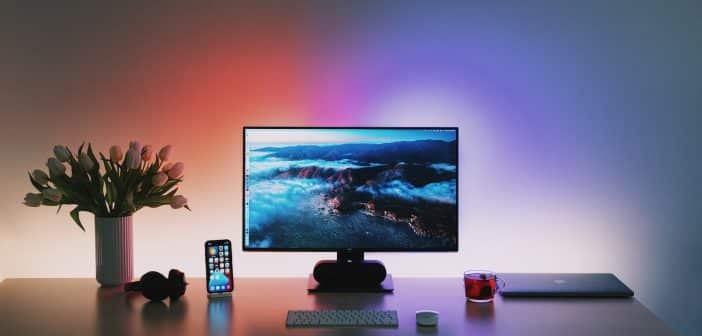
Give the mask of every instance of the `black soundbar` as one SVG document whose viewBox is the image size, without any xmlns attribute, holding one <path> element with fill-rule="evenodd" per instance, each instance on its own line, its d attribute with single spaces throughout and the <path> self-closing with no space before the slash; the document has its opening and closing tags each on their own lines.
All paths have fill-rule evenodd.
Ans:
<svg viewBox="0 0 702 336">
<path fill-rule="evenodd" d="M 385 279 L 387 274 L 385 266 L 380 261 L 376 260 L 346 261 L 330 260 L 320 260 L 315 265 L 313 273 L 313 277 L 321 286 L 328 287 L 367 287 L 378 286 Z"/>
</svg>

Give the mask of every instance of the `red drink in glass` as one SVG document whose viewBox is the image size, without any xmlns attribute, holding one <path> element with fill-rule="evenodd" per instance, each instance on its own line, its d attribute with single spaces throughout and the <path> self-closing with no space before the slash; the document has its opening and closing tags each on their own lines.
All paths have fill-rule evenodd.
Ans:
<svg viewBox="0 0 702 336">
<path fill-rule="evenodd" d="M 495 273 L 488 271 L 466 271 L 464 274 L 464 278 L 465 294 L 466 298 L 473 302 L 477 302 L 481 303 L 493 301 L 494 296 L 499 288 L 497 282 L 498 279 Z"/>
</svg>

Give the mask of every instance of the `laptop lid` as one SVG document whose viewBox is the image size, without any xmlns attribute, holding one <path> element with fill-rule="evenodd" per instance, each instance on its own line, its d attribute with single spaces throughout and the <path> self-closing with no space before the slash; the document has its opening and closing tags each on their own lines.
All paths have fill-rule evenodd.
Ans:
<svg viewBox="0 0 702 336">
<path fill-rule="evenodd" d="M 615 276 L 609 273 L 505 273 L 497 275 L 505 281 L 505 287 L 499 291 L 503 297 L 630 297 L 634 295 L 633 291 L 629 288 Z"/>
</svg>

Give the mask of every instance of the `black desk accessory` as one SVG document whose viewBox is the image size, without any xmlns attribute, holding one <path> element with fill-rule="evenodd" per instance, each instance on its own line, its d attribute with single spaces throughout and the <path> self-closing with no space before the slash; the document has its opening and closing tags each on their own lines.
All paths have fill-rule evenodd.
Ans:
<svg viewBox="0 0 702 336">
<path fill-rule="evenodd" d="M 132 282 L 125 284 L 124 289 L 126 291 L 136 291 L 141 292 L 143 296 L 153 301 L 161 301 L 168 297 L 172 300 L 178 300 L 185 292 L 187 284 L 185 281 L 185 276 L 183 272 L 175 269 L 170 269 L 168 278 L 158 272 L 152 271 L 143 274 L 139 281 Z"/>
<path fill-rule="evenodd" d="M 337 251 L 337 260 L 321 260 L 315 264 L 313 273 L 308 280 L 308 292 L 376 292 L 385 293 L 393 291 L 392 277 L 387 273 L 384 265 L 379 260 L 364 260 L 362 251 Z"/>
<path fill-rule="evenodd" d="M 387 274 L 386 278 L 379 284 L 374 286 L 358 287 L 360 286 L 326 286 L 316 281 L 311 273 L 308 277 L 307 286 L 308 293 L 338 293 L 342 292 L 353 293 L 393 293 L 394 287 L 393 279 L 391 274 Z"/>
</svg>

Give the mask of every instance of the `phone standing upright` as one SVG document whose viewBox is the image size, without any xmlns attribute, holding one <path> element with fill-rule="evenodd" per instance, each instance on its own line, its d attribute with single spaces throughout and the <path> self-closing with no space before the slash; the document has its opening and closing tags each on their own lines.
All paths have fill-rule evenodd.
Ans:
<svg viewBox="0 0 702 336">
<path fill-rule="evenodd" d="M 230 293 L 234 290 L 233 275 L 232 256 L 231 241 L 226 238 L 221 240 L 209 240 L 205 242 L 205 259 L 207 292 L 210 294 Z"/>
</svg>

